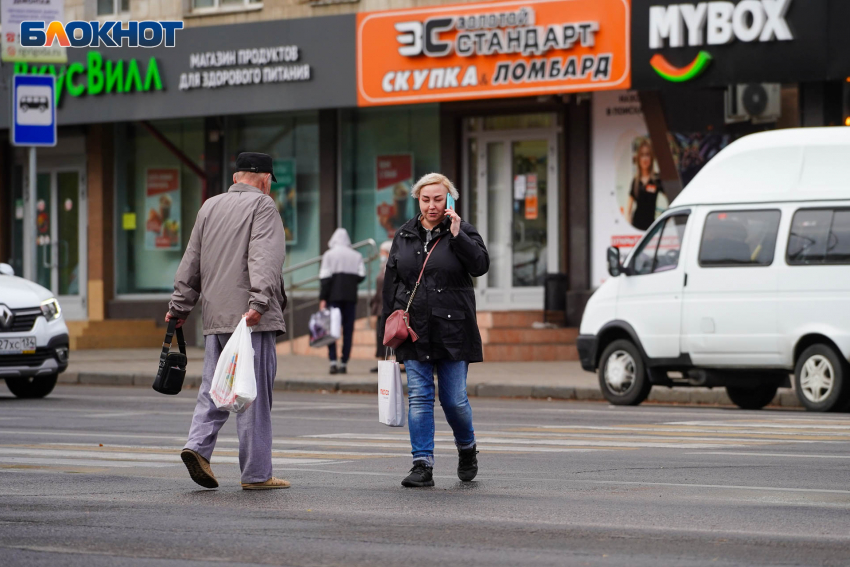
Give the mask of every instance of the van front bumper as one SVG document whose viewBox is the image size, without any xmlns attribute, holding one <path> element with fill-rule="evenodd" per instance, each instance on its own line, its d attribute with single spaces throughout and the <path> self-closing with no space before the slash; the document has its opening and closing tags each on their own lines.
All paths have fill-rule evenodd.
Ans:
<svg viewBox="0 0 850 567">
<path fill-rule="evenodd" d="M 579 335 L 576 340 L 576 344 L 582 368 L 587 371 L 592 372 L 596 372 L 596 363 L 598 343 L 598 337 L 594 335 Z"/>
</svg>

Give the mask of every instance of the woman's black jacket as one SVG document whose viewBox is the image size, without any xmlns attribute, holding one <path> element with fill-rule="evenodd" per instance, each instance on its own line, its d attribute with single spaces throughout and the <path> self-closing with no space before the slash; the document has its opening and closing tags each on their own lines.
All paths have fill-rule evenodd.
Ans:
<svg viewBox="0 0 850 567">
<path fill-rule="evenodd" d="M 486 274 L 489 268 L 489 256 L 481 235 L 471 224 L 462 221 L 459 233 L 455 238 L 450 231 L 450 220 L 446 219 L 434 232 L 428 251 L 432 249 L 438 237 L 442 236 L 432 253 L 410 310 L 412 327 L 420 339 L 414 343 L 409 339 L 396 350 L 398 360 L 414 360 L 425 362 L 443 360 L 483 362 L 483 349 L 476 316 L 476 305 L 473 278 Z M 396 232 L 386 268 L 383 291 L 383 312 L 384 320 L 396 309 L 405 309 L 426 257 L 425 240 L 420 230 L 418 218 L 413 218 Z"/>
</svg>

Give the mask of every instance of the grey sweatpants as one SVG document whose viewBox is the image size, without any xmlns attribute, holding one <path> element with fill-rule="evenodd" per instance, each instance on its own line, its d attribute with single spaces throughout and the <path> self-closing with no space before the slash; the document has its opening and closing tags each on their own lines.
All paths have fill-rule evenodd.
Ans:
<svg viewBox="0 0 850 567">
<path fill-rule="evenodd" d="M 241 480 L 246 483 L 263 482 L 272 477 L 272 450 L 271 411 L 273 384 L 277 367 L 274 331 L 251 333 L 254 352 L 254 367 L 257 383 L 257 398 L 245 412 L 236 416 L 239 445 L 239 463 L 242 474 Z M 185 448 L 194 450 L 209 461 L 214 449 L 218 433 L 232 412 L 217 409 L 211 398 L 209 392 L 218 359 L 231 334 L 205 335 L 205 351 L 202 383 L 199 392 L 187 443 Z"/>
</svg>

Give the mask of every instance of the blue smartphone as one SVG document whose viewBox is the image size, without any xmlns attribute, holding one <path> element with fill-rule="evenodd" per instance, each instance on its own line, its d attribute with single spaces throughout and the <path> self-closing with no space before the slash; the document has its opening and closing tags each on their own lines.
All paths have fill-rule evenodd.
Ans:
<svg viewBox="0 0 850 567">
<path fill-rule="evenodd" d="M 455 200 L 451 194 L 449 193 L 446 198 L 447 208 L 451 208 L 451 209 L 455 210 Z"/>
</svg>

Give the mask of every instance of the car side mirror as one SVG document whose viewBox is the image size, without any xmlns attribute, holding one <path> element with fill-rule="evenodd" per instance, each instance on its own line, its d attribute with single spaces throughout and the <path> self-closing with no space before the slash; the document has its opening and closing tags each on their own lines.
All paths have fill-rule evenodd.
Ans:
<svg viewBox="0 0 850 567">
<path fill-rule="evenodd" d="M 11 265 L 4 263 L 0 263 L 0 274 L 10 276 L 14 276 L 15 274 L 13 267 Z"/>
<path fill-rule="evenodd" d="M 618 247 L 611 246 L 607 250 L 607 254 L 608 272 L 613 277 L 618 277 L 623 271 L 620 261 L 620 252 Z"/>
</svg>

